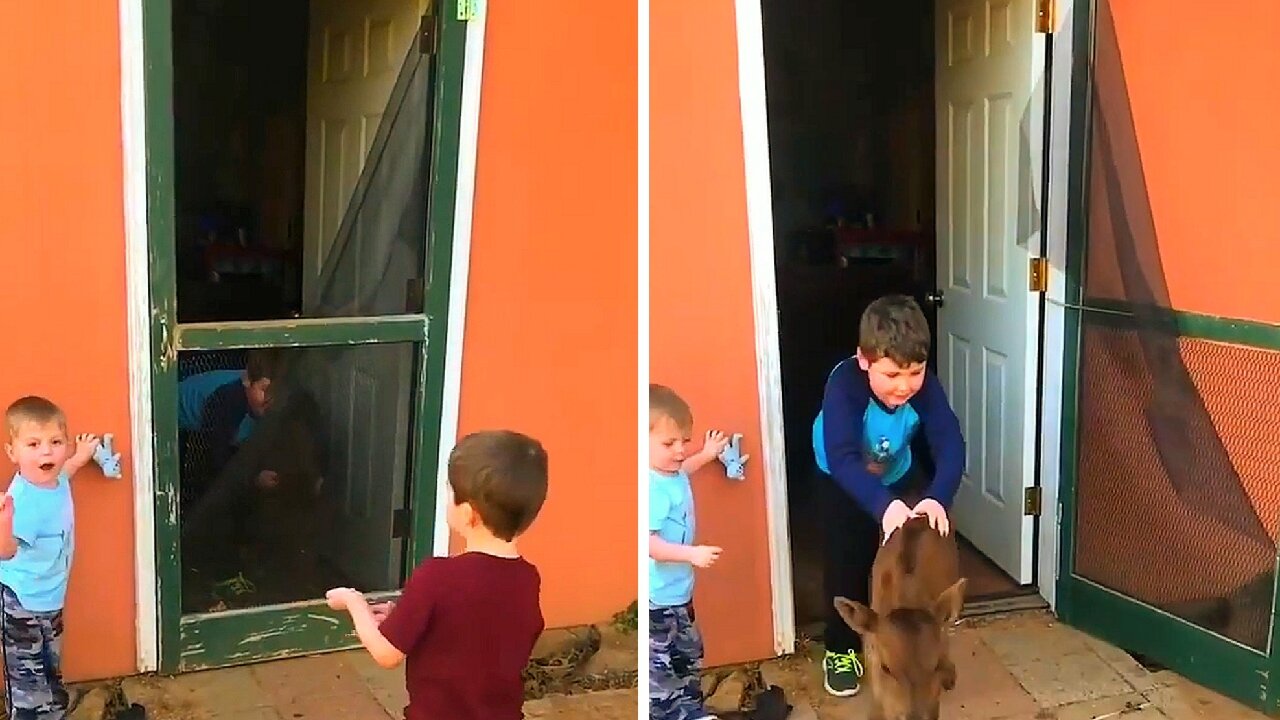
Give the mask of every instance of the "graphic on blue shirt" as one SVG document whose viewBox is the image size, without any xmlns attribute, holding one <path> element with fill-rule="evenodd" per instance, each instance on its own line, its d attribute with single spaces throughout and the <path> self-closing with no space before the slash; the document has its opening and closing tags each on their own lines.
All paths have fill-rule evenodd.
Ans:
<svg viewBox="0 0 1280 720">
<path fill-rule="evenodd" d="M 696 528 L 693 497 L 689 477 L 683 472 L 671 475 L 649 469 L 649 531 L 670 543 L 692 545 Z M 649 558 L 650 607 L 672 607 L 686 604 L 691 601 L 694 578 L 693 566 L 687 563 L 659 562 Z"/>
<path fill-rule="evenodd" d="M 906 474 L 912 463 L 911 443 L 920 426 L 920 418 L 915 408 L 909 402 L 892 411 L 871 396 L 863 415 L 863 458 L 868 462 L 868 470 L 878 475 L 881 482 L 886 487 L 894 484 Z M 815 458 L 818 466 L 824 473 L 830 474 L 826 452 L 823 412 L 819 412 L 813 425 L 812 441 Z M 846 362 L 852 359 L 846 359 L 833 368 L 831 376 Z"/>
<path fill-rule="evenodd" d="M 881 483 L 890 487 L 903 477 L 911 466 L 912 459 L 911 442 L 920 424 L 919 416 L 911 404 L 904 404 L 892 412 L 873 399 L 864 413 L 864 456 L 873 472 L 878 469 Z"/>
<path fill-rule="evenodd" d="M 12 559 L 0 563 L 0 582 L 12 589 L 25 610 L 37 612 L 52 612 L 63 608 L 74 549 L 74 510 L 69 479 L 65 474 L 60 476 L 55 487 L 45 488 L 34 485 L 20 475 L 16 474 L 8 491 L 14 502 L 13 532 L 18 544 L 17 552 Z"/>
</svg>

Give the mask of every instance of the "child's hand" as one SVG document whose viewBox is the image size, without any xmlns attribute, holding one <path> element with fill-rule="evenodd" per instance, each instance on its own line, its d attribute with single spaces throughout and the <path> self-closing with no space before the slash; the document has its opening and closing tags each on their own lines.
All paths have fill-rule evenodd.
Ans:
<svg viewBox="0 0 1280 720">
<path fill-rule="evenodd" d="M 700 545 L 692 547 L 691 550 L 690 563 L 695 566 L 701 568 L 708 568 L 717 561 L 722 551 L 721 547 Z"/>
<path fill-rule="evenodd" d="M 719 457 L 719 455 L 730 442 L 730 437 L 719 431 L 715 430 L 709 430 L 706 435 L 703 451 L 711 458 Z"/>
<path fill-rule="evenodd" d="M 889 537 L 912 517 L 913 511 L 902 500 L 894 500 L 888 507 L 882 519 L 882 525 L 883 537 L 882 544 L 888 541 Z"/>
<path fill-rule="evenodd" d="M 931 528 L 935 529 L 944 537 L 948 535 L 950 530 L 949 521 L 945 508 L 936 500 L 931 498 L 925 498 L 915 505 L 912 511 L 912 515 L 928 517 Z"/>
<path fill-rule="evenodd" d="M 0 528 L 8 528 L 8 534 L 12 534 L 12 529 L 14 509 L 13 497 L 6 493 L 0 493 Z"/>
<path fill-rule="evenodd" d="M 371 615 L 379 625 L 389 615 L 394 608 L 395 604 L 393 600 L 379 604 L 370 606 Z"/>
<path fill-rule="evenodd" d="M 94 453 L 102 442 L 96 435 L 85 433 L 76 436 L 76 450 L 74 455 L 81 463 L 85 463 L 93 457 Z"/>
<path fill-rule="evenodd" d="M 353 602 L 363 598 L 361 593 L 351 588 L 343 587 L 330 589 L 326 594 L 326 599 L 330 608 L 336 610 L 348 610 Z"/>
</svg>

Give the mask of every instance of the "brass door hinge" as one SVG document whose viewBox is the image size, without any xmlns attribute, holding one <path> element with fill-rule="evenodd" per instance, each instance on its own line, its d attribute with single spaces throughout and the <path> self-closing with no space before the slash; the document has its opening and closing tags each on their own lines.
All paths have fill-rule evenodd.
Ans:
<svg viewBox="0 0 1280 720">
<path fill-rule="evenodd" d="M 461 22 L 467 22 L 475 19 L 479 11 L 479 6 L 480 0 L 457 0 L 457 20 Z"/>
<path fill-rule="evenodd" d="M 1024 490 L 1024 515 L 1036 517 L 1040 516 L 1041 512 L 1041 488 L 1038 486 L 1029 487 Z"/>
<path fill-rule="evenodd" d="M 1035 293 L 1043 293 L 1048 291 L 1048 267 L 1047 258 L 1041 257 L 1032 257 L 1029 261 L 1029 291 Z"/>
<path fill-rule="evenodd" d="M 1054 0 L 1036 0 L 1036 20 L 1035 29 L 1037 33 L 1044 34 L 1049 34 L 1053 32 L 1055 26 L 1056 14 L 1056 4 Z"/>
</svg>

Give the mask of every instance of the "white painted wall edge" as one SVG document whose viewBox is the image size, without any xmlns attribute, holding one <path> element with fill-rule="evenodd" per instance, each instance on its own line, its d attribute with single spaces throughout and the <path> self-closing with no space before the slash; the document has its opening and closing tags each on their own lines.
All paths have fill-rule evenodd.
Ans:
<svg viewBox="0 0 1280 720">
<path fill-rule="evenodd" d="M 458 438 L 465 323 L 471 249 L 476 167 L 487 4 L 481 1 L 476 17 L 467 23 L 460 114 L 460 130 L 450 277 L 444 376 L 443 380 L 434 529 L 432 545 L 433 556 L 448 555 L 449 537 L 446 515 L 450 494 L 447 478 L 447 457 Z"/>
<path fill-rule="evenodd" d="M 1021 393 L 1023 425 L 1022 430 L 1022 484 L 1027 487 L 1042 479 L 1038 474 L 1039 414 L 1041 410 L 1042 378 L 1040 372 L 1042 357 L 1046 350 L 1045 339 L 1041 334 L 1042 306 L 1041 297 L 1029 294 L 1025 316 L 1027 340 L 1024 355 L 1024 385 Z M 1033 202 L 1042 213 L 1047 212 L 1044 181 L 1047 168 L 1044 158 L 1048 132 L 1049 112 L 1046 89 L 1049 85 L 1049 67 L 1047 55 L 1053 37 L 1033 35 L 1031 76 L 1032 90 L 1026 113 L 1029 149 L 1028 158 Z M 1022 549 L 1018 572 L 1011 577 L 1020 584 L 1030 585 L 1038 579 L 1037 567 L 1040 551 L 1037 534 L 1041 524 L 1040 519 L 1024 517 L 1019 542 Z M 1045 235 L 1043 227 L 1036 227 L 1025 248 L 1027 258 L 1038 256 Z M 1025 257 L 1019 253 L 1019 263 Z"/>
<path fill-rule="evenodd" d="M 1055 8 L 1058 15 L 1056 31 L 1052 37 L 1053 59 L 1051 71 L 1048 174 L 1049 178 L 1049 193 L 1047 201 L 1047 256 L 1049 263 L 1049 287 L 1045 310 L 1041 420 L 1041 515 L 1038 541 L 1037 576 L 1039 593 L 1053 608 L 1057 608 L 1056 587 L 1061 547 L 1060 520 L 1060 493 L 1062 453 L 1062 417 L 1065 404 L 1074 400 L 1063 397 L 1065 334 L 1065 308 L 1068 207 L 1068 178 L 1073 51 L 1072 0 L 1060 0 Z"/>
<path fill-rule="evenodd" d="M 650 249 L 650 125 L 650 10 L 648 2 L 638 2 L 637 7 L 637 216 L 637 375 L 637 458 L 642 460 L 637 466 L 637 601 L 640 617 L 644 617 L 650 595 L 648 540 L 650 535 L 648 521 L 650 508 L 648 469 L 648 385 L 650 381 Z M 637 687 L 647 687 L 650 680 L 649 663 L 638 663 Z M 638 632 L 637 637 L 637 657 L 647 656 L 647 632 Z"/>
<path fill-rule="evenodd" d="M 648 466 L 648 386 L 650 379 L 649 353 L 650 349 L 650 262 L 649 241 L 651 233 L 649 212 L 650 198 L 650 12 L 649 2 L 639 2 L 637 6 L 637 204 L 638 213 L 637 234 L 637 375 L 637 458 L 642 460 L 637 466 L 637 602 L 641 619 L 645 616 L 650 593 L 648 548 L 649 484 L 646 470 Z M 647 687 L 650 679 L 649 664 L 638 663 L 637 687 Z M 637 657 L 647 654 L 647 631 L 637 634 Z"/>
<path fill-rule="evenodd" d="M 735 0 L 740 108 L 741 113 L 750 260 L 762 450 L 764 470 L 774 643 L 776 654 L 791 654 L 795 648 L 794 592 L 791 561 L 782 398 L 770 164 L 761 0 Z"/>
<path fill-rule="evenodd" d="M 126 259 L 126 294 L 132 471 L 132 490 L 134 501 L 134 532 L 136 615 L 136 667 L 139 672 L 152 672 L 158 668 L 158 594 L 155 563 L 155 468 L 152 442 L 151 331 L 147 221 L 147 178 L 145 85 L 142 0 L 120 0 L 119 7 L 121 66 L 121 110 L 123 178 L 123 212 Z"/>
</svg>

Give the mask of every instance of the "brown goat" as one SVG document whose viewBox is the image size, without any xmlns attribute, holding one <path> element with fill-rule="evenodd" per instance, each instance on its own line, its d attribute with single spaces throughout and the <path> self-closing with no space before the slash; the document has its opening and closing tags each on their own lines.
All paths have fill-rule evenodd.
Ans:
<svg viewBox="0 0 1280 720">
<path fill-rule="evenodd" d="M 962 610 L 965 580 L 959 577 L 959 558 L 954 536 L 944 537 L 930 527 L 927 518 L 913 517 L 880 548 L 872 569 L 871 608 L 839 596 L 834 603 L 843 620 L 864 638 L 866 675 L 872 694 L 871 720 L 938 720 L 941 693 L 954 687 L 957 672 L 950 658 L 946 626 L 955 622 Z"/>
</svg>

